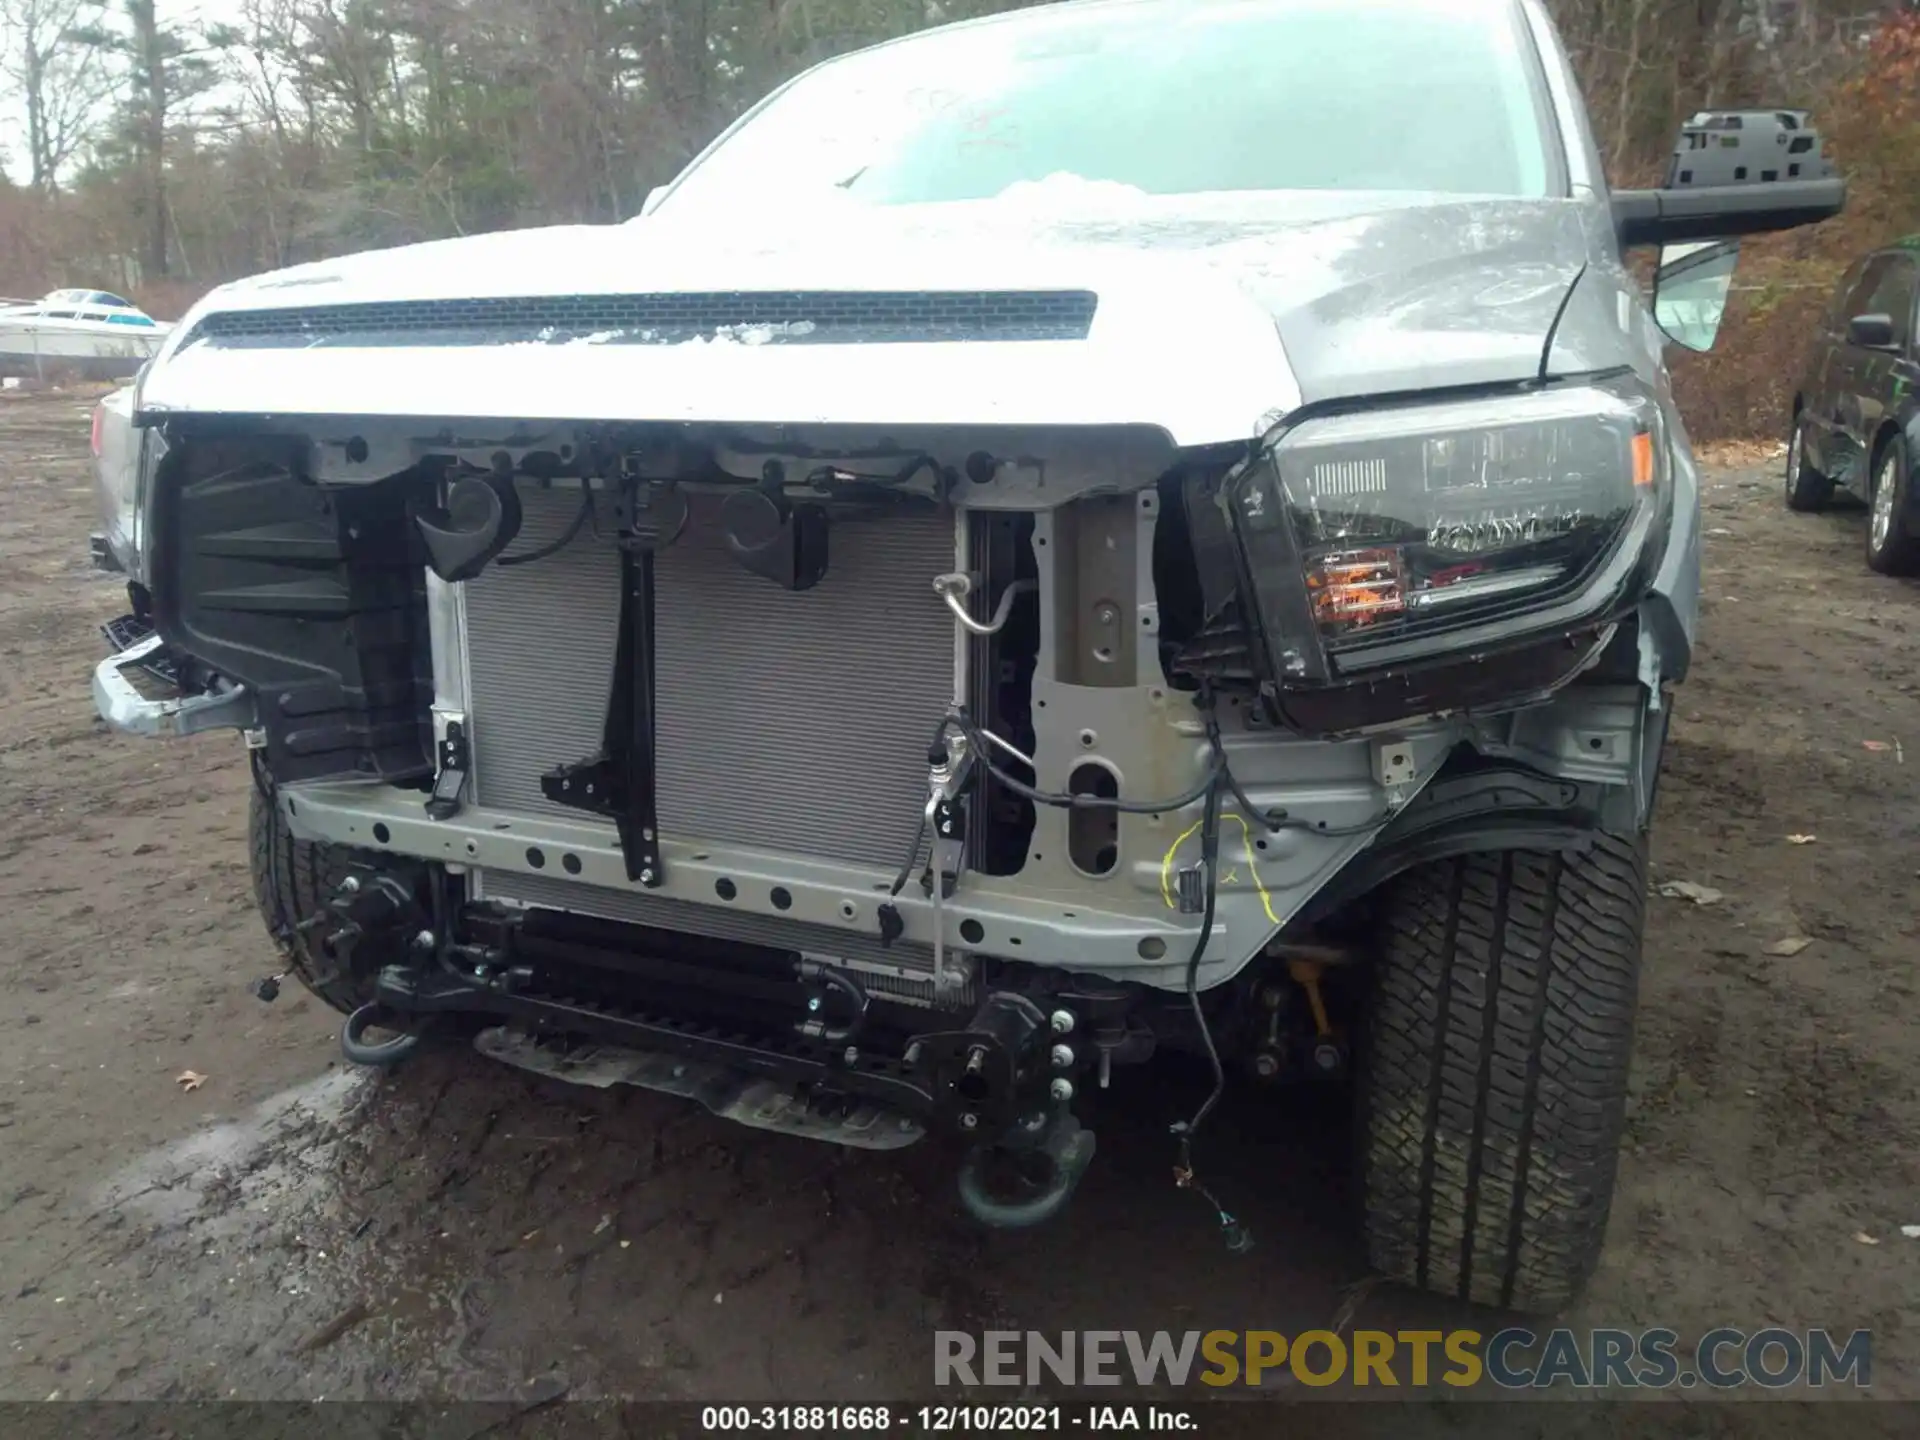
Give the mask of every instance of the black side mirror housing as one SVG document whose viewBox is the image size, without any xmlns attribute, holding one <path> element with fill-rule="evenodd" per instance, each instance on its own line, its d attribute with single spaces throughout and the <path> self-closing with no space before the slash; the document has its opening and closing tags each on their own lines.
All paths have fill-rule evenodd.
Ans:
<svg viewBox="0 0 1920 1440">
<path fill-rule="evenodd" d="M 1661 189 L 1617 191 L 1612 197 L 1615 228 L 1622 248 L 1691 243 L 1796 228 L 1830 218 L 1845 208 L 1846 188 L 1803 111 L 1700 112 L 1684 125 Z"/>
<path fill-rule="evenodd" d="M 1855 316 L 1849 319 L 1847 326 L 1848 343 L 1857 347 L 1871 349 L 1892 349 L 1895 344 L 1895 333 L 1892 317 L 1882 312 Z"/>
</svg>

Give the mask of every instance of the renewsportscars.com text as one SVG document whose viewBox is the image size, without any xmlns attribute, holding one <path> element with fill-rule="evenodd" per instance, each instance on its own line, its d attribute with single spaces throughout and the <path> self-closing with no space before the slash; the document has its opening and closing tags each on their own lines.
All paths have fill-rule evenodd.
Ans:
<svg viewBox="0 0 1920 1440">
<path fill-rule="evenodd" d="M 1622 1389 L 1871 1386 L 1871 1331 L 1719 1328 L 1687 1342 L 1668 1329 L 1535 1330 L 1515 1326 L 1487 1334 L 1473 1330 L 1261 1331 L 934 1332 L 934 1378 L 939 1386 L 1157 1386 L 1253 1386 L 1291 1381 L 1310 1386 L 1419 1387 L 1436 1384 L 1454 1387 Z"/>
</svg>

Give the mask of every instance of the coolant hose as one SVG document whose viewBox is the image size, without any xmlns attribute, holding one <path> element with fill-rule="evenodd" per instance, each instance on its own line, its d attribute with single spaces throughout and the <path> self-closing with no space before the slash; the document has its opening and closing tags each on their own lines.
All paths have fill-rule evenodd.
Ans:
<svg viewBox="0 0 1920 1440">
<path fill-rule="evenodd" d="M 405 1032 L 386 1042 L 370 1043 L 364 1040 L 365 1033 L 377 1020 L 380 1008 L 376 1003 L 368 1003 L 355 1010 L 347 1019 L 342 1028 L 340 1042 L 343 1055 L 350 1063 L 374 1067 L 390 1067 L 412 1055 L 420 1044 L 421 1034 L 416 1030 Z"/>
</svg>

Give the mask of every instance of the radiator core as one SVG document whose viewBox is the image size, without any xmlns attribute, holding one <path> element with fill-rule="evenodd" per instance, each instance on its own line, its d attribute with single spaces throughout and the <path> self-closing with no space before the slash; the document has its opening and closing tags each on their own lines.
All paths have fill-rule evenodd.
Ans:
<svg viewBox="0 0 1920 1440">
<path fill-rule="evenodd" d="M 827 576 L 814 589 L 791 593 L 740 566 L 729 554 L 701 496 L 686 534 L 656 558 L 657 815 L 663 840 L 696 844 L 737 845 L 895 869 L 906 856 L 926 794 L 926 741 L 952 694 L 954 625 L 930 581 L 955 566 L 953 516 L 904 511 L 833 527 Z M 503 810 L 582 817 L 542 796 L 538 777 L 552 766 L 585 758 L 601 747 L 619 620 L 619 555 L 606 520 L 554 556 L 515 568 L 491 567 L 465 588 L 475 799 Z M 811 928 L 704 904 L 491 871 L 482 882 L 488 897 L 570 908 L 680 930 L 813 950 Z M 523 490 L 524 526 L 508 553 L 523 553 L 559 537 L 579 511 L 578 489 Z M 913 964 L 897 945 L 889 956 Z"/>
</svg>

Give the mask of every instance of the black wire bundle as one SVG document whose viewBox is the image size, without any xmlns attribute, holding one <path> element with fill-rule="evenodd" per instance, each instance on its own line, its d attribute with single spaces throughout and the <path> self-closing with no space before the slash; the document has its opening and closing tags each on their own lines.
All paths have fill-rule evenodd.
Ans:
<svg viewBox="0 0 1920 1440">
<path fill-rule="evenodd" d="M 1009 773 L 996 757 L 997 745 L 960 709 L 952 710 L 935 730 L 929 757 L 937 763 L 949 731 L 957 731 L 967 738 L 975 761 L 1003 787 L 1035 804 L 1070 810 L 1098 809 L 1131 814 L 1170 814 L 1204 799 L 1201 841 L 1204 893 L 1201 924 L 1186 966 L 1186 994 L 1213 1073 L 1213 1088 L 1191 1119 L 1173 1126 L 1179 1140 L 1175 1179 L 1178 1187 L 1192 1189 L 1212 1206 L 1230 1249 L 1239 1252 L 1251 1247 L 1251 1234 L 1196 1177 L 1193 1162 L 1193 1140 L 1226 1091 L 1226 1075 L 1199 993 L 1198 977 L 1216 921 L 1220 822 L 1225 798 L 1230 795 L 1249 818 L 1275 832 L 1292 827 L 1331 837 L 1364 833 L 1377 827 L 1379 819 L 1355 826 L 1333 828 L 1289 818 L 1284 811 L 1261 811 L 1231 771 L 1211 687 L 1203 683 L 1196 704 L 1203 716 L 1211 759 L 1205 776 L 1187 792 L 1161 799 L 1138 800 L 1041 790 Z M 918 858 L 927 827 L 923 813 L 907 857 L 891 889 L 896 896 L 904 886 Z"/>
<path fill-rule="evenodd" d="M 504 567 L 522 565 L 549 558 L 563 550 L 575 540 L 590 518 L 596 519 L 591 485 L 583 480 L 581 507 L 565 531 L 555 540 L 544 546 L 516 555 L 498 557 L 496 563 Z"/>
</svg>

